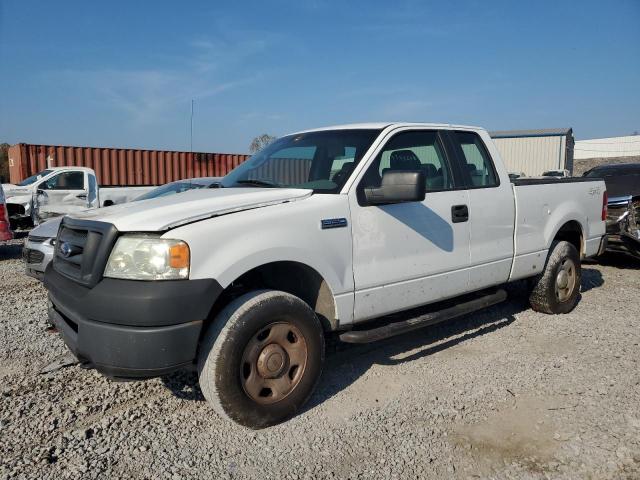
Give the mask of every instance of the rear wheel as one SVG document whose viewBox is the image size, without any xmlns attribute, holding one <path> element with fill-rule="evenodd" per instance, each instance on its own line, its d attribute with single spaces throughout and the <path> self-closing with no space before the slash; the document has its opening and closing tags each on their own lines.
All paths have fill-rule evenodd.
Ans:
<svg viewBox="0 0 640 480">
<path fill-rule="evenodd" d="M 324 358 L 324 336 L 320 323 L 312 309 L 300 299 L 286 292 L 263 290 L 248 293 L 234 300 L 219 314 L 205 335 L 200 349 L 198 367 L 200 385 L 204 395 L 219 414 L 251 428 L 262 428 L 282 422 L 296 413 L 309 398 L 319 379 Z"/>
<path fill-rule="evenodd" d="M 574 245 L 565 241 L 552 242 L 544 272 L 533 279 L 533 288 L 530 295 L 530 303 L 533 309 L 540 312 L 552 314 L 568 313 L 577 305 L 581 282 L 581 267 L 579 254 Z"/>
</svg>

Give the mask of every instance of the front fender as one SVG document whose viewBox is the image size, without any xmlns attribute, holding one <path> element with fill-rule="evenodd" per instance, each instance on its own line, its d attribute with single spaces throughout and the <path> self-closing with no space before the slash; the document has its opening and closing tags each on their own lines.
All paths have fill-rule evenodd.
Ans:
<svg viewBox="0 0 640 480">
<path fill-rule="evenodd" d="M 188 242 L 191 252 L 191 262 L 190 279 L 213 278 L 224 288 L 248 271 L 269 263 L 283 261 L 297 262 L 312 268 L 322 276 L 333 294 L 338 316 L 342 322 L 348 322 L 352 316 L 353 283 L 352 260 L 352 244 L 347 195 L 316 195 L 303 200 L 258 208 L 216 217 L 176 228 L 164 234 L 164 238 L 177 238 Z M 346 228 L 321 229 L 321 219 L 348 218 Z"/>
</svg>

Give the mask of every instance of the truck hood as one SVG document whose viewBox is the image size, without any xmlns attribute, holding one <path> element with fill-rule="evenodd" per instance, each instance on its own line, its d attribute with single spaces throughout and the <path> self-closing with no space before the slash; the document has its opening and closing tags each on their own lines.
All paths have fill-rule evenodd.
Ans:
<svg viewBox="0 0 640 480">
<path fill-rule="evenodd" d="M 312 195 L 312 190 L 271 188 L 223 188 L 221 189 L 199 189 L 159 198 L 132 202 L 114 206 L 80 212 L 69 216 L 76 218 L 100 221 L 111 223 L 120 231 L 164 231 L 185 224 L 216 216 L 283 203 L 301 200 Z"/>
<path fill-rule="evenodd" d="M 52 238 L 56 237 L 59 227 L 63 217 L 62 216 L 49 220 L 41 224 L 33 229 L 29 232 L 29 237 L 36 236 L 34 237 Z"/>
<path fill-rule="evenodd" d="M 15 196 L 31 195 L 32 191 L 31 186 L 25 186 L 23 187 L 12 184 L 2 184 L 2 188 L 6 197 Z"/>
</svg>

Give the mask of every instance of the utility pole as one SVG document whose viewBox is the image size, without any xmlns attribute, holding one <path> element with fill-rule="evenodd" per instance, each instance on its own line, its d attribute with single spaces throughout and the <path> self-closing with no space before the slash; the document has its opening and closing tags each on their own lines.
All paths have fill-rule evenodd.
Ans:
<svg viewBox="0 0 640 480">
<path fill-rule="evenodd" d="M 190 127 L 190 152 L 193 152 L 193 125 L 194 105 L 194 101 L 192 98 L 191 103 L 191 108 Z"/>
</svg>

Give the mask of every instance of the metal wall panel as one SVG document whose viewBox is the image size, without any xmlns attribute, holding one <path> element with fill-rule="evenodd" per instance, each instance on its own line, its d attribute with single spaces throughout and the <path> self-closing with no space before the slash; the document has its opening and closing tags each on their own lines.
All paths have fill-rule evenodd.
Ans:
<svg viewBox="0 0 640 480">
<path fill-rule="evenodd" d="M 202 176 L 223 176 L 248 158 L 248 155 L 237 154 L 186 152 L 105 148 L 20 144 L 10 146 L 9 153 L 10 181 L 15 184 L 32 175 L 49 167 L 66 166 L 83 166 L 95 169 L 99 184 L 108 186 L 159 185 L 176 180 Z"/>
<path fill-rule="evenodd" d="M 509 172 L 523 172 L 528 176 L 539 176 L 545 171 L 553 169 L 562 169 L 566 168 L 565 164 L 566 158 L 566 136 L 539 136 L 537 137 L 528 137 L 494 138 L 494 141 Z"/>
<path fill-rule="evenodd" d="M 640 135 L 629 135 L 631 136 L 613 137 L 585 140 L 579 140 L 575 142 L 575 159 L 578 160 L 594 158 L 603 158 L 628 157 L 640 156 Z"/>
</svg>

